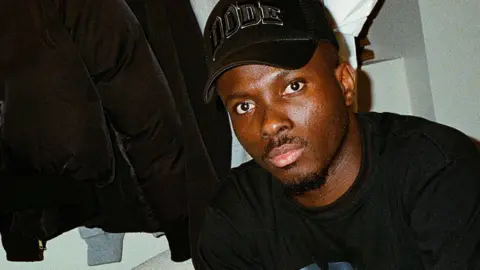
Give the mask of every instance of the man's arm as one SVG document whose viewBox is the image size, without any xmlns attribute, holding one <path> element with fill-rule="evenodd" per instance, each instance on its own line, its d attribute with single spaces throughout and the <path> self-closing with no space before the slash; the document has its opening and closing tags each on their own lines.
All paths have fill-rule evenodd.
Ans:
<svg viewBox="0 0 480 270">
<path fill-rule="evenodd" d="M 480 269 L 480 156 L 478 152 L 471 151 L 470 155 L 450 161 L 443 169 L 431 177 L 425 184 L 418 195 L 414 208 L 411 214 L 411 225 L 416 235 L 418 245 L 422 253 L 423 263 L 426 269 Z"/>
<path fill-rule="evenodd" d="M 249 228 L 239 224 L 220 211 L 210 208 L 207 211 L 204 224 L 199 242 L 199 246 L 200 254 L 206 266 L 211 270 L 255 270 L 266 269 L 255 255 L 254 248 L 253 235 L 246 233 Z"/>
</svg>

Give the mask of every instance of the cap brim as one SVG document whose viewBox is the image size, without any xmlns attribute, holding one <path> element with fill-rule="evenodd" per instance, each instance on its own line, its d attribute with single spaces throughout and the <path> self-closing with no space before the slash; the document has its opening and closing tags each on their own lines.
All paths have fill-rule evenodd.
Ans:
<svg viewBox="0 0 480 270">
<path fill-rule="evenodd" d="M 272 66 L 284 69 L 292 70 L 299 69 L 304 66 L 309 62 L 313 55 L 317 46 L 317 42 L 313 40 L 293 40 L 281 41 L 271 41 L 263 43 L 255 44 L 246 47 L 229 53 L 224 59 L 218 59 L 214 65 L 221 67 L 212 74 L 209 79 L 204 90 L 204 99 L 206 103 L 210 102 L 213 98 L 215 94 L 215 81 L 225 72 L 233 68 L 244 65 L 263 65 Z"/>
</svg>

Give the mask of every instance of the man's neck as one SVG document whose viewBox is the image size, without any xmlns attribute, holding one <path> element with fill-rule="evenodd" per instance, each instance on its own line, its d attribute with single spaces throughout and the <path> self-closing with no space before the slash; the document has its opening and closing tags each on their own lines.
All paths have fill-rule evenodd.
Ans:
<svg viewBox="0 0 480 270">
<path fill-rule="evenodd" d="M 350 112 L 350 120 L 347 134 L 342 147 L 333 161 L 329 169 L 325 183 L 321 188 L 307 192 L 299 196 L 295 197 L 295 200 L 303 206 L 312 208 L 326 206 L 334 202 L 349 190 L 356 180 L 360 170 L 362 159 L 362 143 L 359 125 L 355 115 Z"/>
</svg>

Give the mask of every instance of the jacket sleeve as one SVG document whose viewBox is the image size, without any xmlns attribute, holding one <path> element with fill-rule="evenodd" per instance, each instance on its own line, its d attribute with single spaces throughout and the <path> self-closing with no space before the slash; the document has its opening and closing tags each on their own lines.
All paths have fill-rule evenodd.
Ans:
<svg viewBox="0 0 480 270">
<path fill-rule="evenodd" d="M 47 243 L 46 239 L 52 239 L 50 228 L 44 229 L 38 223 L 54 224 L 53 233 L 59 234 L 71 229 L 85 218 L 95 215 L 96 200 L 82 200 L 86 198 L 93 198 L 94 194 L 91 185 L 83 181 L 66 180 L 64 176 L 21 172 L 0 172 L 0 227 L 1 241 L 6 253 L 7 260 L 20 262 L 31 261 L 42 261 L 45 248 Z M 54 216 L 44 214 L 43 208 L 51 205 L 69 205 L 75 209 L 75 218 L 70 218 L 59 223 L 50 221 Z"/>
<path fill-rule="evenodd" d="M 480 155 L 478 154 L 450 161 L 442 170 L 426 181 L 417 197 L 413 210 L 410 215 L 410 221 L 416 237 L 418 246 L 421 252 L 425 269 L 480 269 L 480 263 L 480 208 Z"/>
<path fill-rule="evenodd" d="M 5 232 L 2 229 L 1 236 L 1 241 L 6 253 L 6 257 L 7 261 L 14 262 L 34 262 L 43 261 L 44 257 L 44 246 L 46 245 L 46 241 L 41 241 L 37 239 L 26 237 L 19 233 Z M 2 221 L 7 218 L 3 215 Z"/>
<path fill-rule="evenodd" d="M 124 0 L 55 0 L 60 17 L 71 36 L 99 93 L 108 120 L 122 139 L 124 149 L 134 169 L 147 201 L 153 206 L 161 220 L 173 226 L 172 221 L 185 220 L 187 213 L 187 207 L 185 189 L 185 154 L 180 130 L 181 126 L 172 96 L 165 77 L 152 52 L 141 27 Z"/>
</svg>

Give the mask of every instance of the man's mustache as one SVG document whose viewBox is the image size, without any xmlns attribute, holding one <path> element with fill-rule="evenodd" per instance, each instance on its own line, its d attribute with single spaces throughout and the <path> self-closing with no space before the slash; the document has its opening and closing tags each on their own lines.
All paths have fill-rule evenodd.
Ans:
<svg viewBox="0 0 480 270">
<path fill-rule="evenodd" d="M 291 137 L 287 136 L 283 135 L 285 136 L 281 136 L 274 138 L 273 138 L 269 141 L 264 150 L 264 152 L 262 156 L 263 159 L 267 159 L 271 151 L 276 148 L 286 144 L 299 144 L 303 146 L 307 146 L 307 142 L 303 139 L 299 137 Z"/>
</svg>

